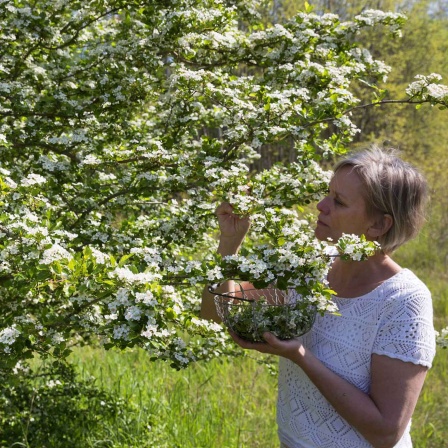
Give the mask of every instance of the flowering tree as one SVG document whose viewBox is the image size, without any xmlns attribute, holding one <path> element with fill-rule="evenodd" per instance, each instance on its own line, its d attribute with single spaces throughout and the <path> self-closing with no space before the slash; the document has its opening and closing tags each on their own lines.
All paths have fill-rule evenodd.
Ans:
<svg viewBox="0 0 448 448">
<path fill-rule="evenodd" d="M 258 19 L 256 0 L 115 0 L 86 2 L 75 0 L 4 0 L 0 2 L 0 181 L 2 209 L 0 215 L 0 300 L 3 308 L 0 324 L 1 366 L 10 367 L 36 353 L 66 358 L 73 343 L 97 337 L 108 347 L 145 346 L 153 359 L 166 359 L 178 368 L 228 351 L 226 334 L 219 325 L 198 319 L 199 292 L 203 285 L 236 273 L 261 285 L 271 281 L 307 275 L 307 293 L 329 298 L 323 280 L 326 272 L 325 245 L 314 240 L 309 223 L 298 216 L 302 206 L 317 199 L 327 187 L 328 174 L 319 167 L 319 158 L 341 152 L 358 130 L 350 119 L 352 109 L 361 105 L 350 89 L 356 82 L 370 86 L 373 102 L 385 101 L 378 86 L 390 69 L 356 44 L 356 36 L 363 28 L 384 25 L 397 35 L 404 16 L 371 10 L 342 23 L 336 15 L 318 16 L 307 10 L 287 23 L 265 28 Z M 232 202 L 241 213 L 252 213 L 255 246 L 229 260 L 213 255 L 214 208 L 221 199 Z M 297 154 L 297 161 L 249 176 L 247 167 L 261 145 L 280 142 L 292 138 Z M 419 76 L 399 102 L 448 106 L 448 90 L 436 75 Z M 356 247 L 344 242 L 344 252 L 349 255 Z"/>
</svg>

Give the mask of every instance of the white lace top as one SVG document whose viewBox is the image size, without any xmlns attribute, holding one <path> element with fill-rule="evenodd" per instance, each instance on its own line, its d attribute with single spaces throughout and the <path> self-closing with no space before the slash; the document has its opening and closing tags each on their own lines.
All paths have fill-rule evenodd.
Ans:
<svg viewBox="0 0 448 448">
<path fill-rule="evenodd" d="M 371 292 L 357 298 L 346 299 L 335 297 L 341 316 L 330 315 L 318 316 L 312 330 L 302 337 L 303 344 L 330 369 L 368 394 L 370 386 L 370 369 L 371 357 L 373 353 L 399 359 L 403 361 L 430 367 L 435 353 L 435 341 L 431 295 L 425 285 L 409 270 L 404 269 Z M 280 441 L 289 448 L 350 448 L 371 447 L 364 437 L 340 416 L 298 366 L 285 358 L 280 358 L 278 402 L 277 403 L 277 420 Z M 411 448 L 410 423 L 396 448 Z"/>
</svg>

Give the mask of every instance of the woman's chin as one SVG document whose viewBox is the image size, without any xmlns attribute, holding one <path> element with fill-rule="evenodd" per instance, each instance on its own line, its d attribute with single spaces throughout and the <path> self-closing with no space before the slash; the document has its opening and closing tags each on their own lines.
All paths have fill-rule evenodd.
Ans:
<svg viewBox="0 0 448 448">
<path fill-rule="evenodd" d="M 326 232 L 323 232 L 321 228 L 320 229 L 319 226 L 315 228 L 314 234 L 315 236 L 318 240 L 323 241 L 327 241 L 329 236 L 324 234 Z"/>
</svg>

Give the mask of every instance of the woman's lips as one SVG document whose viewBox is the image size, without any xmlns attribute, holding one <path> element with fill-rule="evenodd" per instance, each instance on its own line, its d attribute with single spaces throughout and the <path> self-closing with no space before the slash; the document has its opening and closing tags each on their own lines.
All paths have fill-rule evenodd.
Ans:
<svg viewBox="0 0 448 448">
<path fill-rule="evenodd" d="M 317 220 L 317 225 L 325 226 L 328 227 L 328 225 L 324 223 L 320 220 Z"/>
</svg>

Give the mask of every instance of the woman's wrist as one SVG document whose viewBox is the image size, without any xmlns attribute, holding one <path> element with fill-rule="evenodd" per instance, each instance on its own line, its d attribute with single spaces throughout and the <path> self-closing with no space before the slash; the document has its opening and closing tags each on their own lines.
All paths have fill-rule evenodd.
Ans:
<svg viewBox="0 0 448 448">
<path fill-rule="evenodd" d="M 306 362 L 306 356 L 309 356 L 309 353 L 308 353 L 303 345 L 301 345 L 290 355 L 289 359 L 300 367 L 304 367 L 303 366 Z"/>
<path fill-rule="evenodd" d="M 218 253 L 222 255 L 222 256 L 231 255 L 237 254 L 242 244 L 242 240 L 238 238 L 238 239 L 231 237 L 220 236 L 220 238 L 218 248 Z"/>
</svg>

